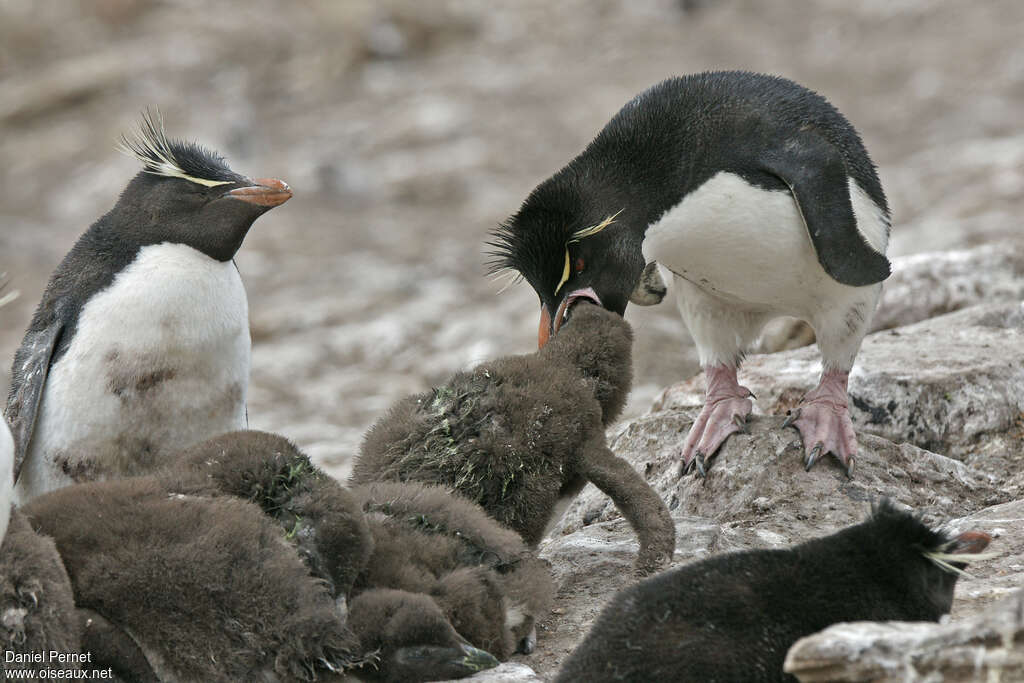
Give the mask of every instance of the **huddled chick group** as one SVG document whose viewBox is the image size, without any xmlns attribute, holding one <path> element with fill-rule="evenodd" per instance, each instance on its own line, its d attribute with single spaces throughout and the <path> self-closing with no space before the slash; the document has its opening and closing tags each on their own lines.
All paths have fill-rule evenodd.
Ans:
<svg viewBox="0 0 1024 683">
<path fill-rule="evenodd" d="M 673 205 L 641 212 L 606 206 L 574 185 L 591 178 L 608 199 L 623 194 L 612 178 L 578 170 L 591 164 L 586 154 L 539 188 L 497 237 L 499 263 L 519 270 L 542 296 L 541 348 L 534 354 L 501 358 L 455 374 L 447 383 L 397 402 L 367 433 L 347 487 L 330 478 L 284 437 L 247 429 L 246 399 L 251 354 L 247 298 L 233 259 L 255 219 L 293 194 L 283 181 L 245 178 L 209 149 L 167 138 L 158 115 L 149 114 L 122 146 L 144 164 L 111 211 L 86 231 L 53 274 L 14 360 L 12 385 L 0 431 L 0 629 L 9 668 L 109 669 L 122 680 L 285 681 L 358 679 L 401 682 L 465 677 L 537 647 L 537 628 L 555 600 L 552 577 L 537 548 L 561 507 L 590 481 L 612 499 L 638 536 L 637 574 L 657 573 L 672 561 L 676 530 L 664 502 L 637 471 L 608 448 L 604 431 L 621 413 L 630 389 L 632 332 L 621 316 L 627 302 L 660 302 L 665 285 L 638 251 L 644 228 Z M 844 619 L 935 619 L 949 611 L 957 575 L 990 541 L 980 533 L 948 537 L 883 501 L 866 522 L 788 550 L 729 554 L 659 574 L 623 589 L 564 667 L 558 680 L 784 680 L 780 660 L 795 638 Z M 807 224 L 845 220 L 831 232 L 812 232 L 819 262 L 800 263 L 833 276 L 860 318 L 848 331 L 816 394 L 809 394 L 796 421 L 814 460 L 825 447 L 851 468 L 855 441 L 845 405 L 845 381 L 886 261 L 871 244 L 850 242 L 860 225 L 845 204 L 823 214 L 800 204 Z M 735 373 L 739 351 L 712 353 L 716 336 L 704 329 L 710 401 L 683 451 L 683 462 L 704 472 L 712 453 L 750 410 Z M 753 172 L 737 156 L 735 172 L 770 194 L 788 183 L 798 201 L 813 203 L 792 160 L 767 154 Z M 735 74 L 718 78 L 760 103 L 769 84 L 800 101 L 799 85 Z M 587 152 L 620 152 L 640 105 L 633 102 Z M 662 254 L 680 260 L 676 278 L 686 281 L 687 252 L 661 231 Z M 885 209 L 872 168 L 857 176 Z M 839 240 L 857 263 L 839 262 L 829 240 Z M 804 167 L 821 140 L 802 137 Z M 823 402 L 843 406 L 831 422 L 820 415 Z M 59 663 L 34 657 L 50 651 L 67 654 Z M 718 98 L 721 84 L 712 78 L 704 94 Z M 669 95 L 696 83 L 666 82 Z M 615 235 L 631 237 L 628 245 L 606 245 Z M 843 565 L 840 597 L 832 565 Z M 621 262 L 586 267 L 616 253 Z M 695 320 L 712 312 L 681 308 Z M 595 169 L 610 174 L 617 164 L 596 164 Z"/>
</svg>

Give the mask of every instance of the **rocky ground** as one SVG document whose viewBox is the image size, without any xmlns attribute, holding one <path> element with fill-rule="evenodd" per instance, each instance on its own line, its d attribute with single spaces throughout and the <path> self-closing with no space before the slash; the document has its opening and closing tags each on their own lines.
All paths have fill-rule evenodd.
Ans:
<svg viewBox="0 0 1024 683">
<path fill-rule="evenodd" d="M 254 350 L 249 409 L 252 426 L 286 434 L 341 478 L 364 430 L 392 401 L 479 360 L 534 347 L 537 300 L 524 284 L 505 291 L 483 277 L 485 233 L 514 210 L 533 186 L 576 154 L 627 98 L 666 76 L 712 68 L 742 68 L 784 74 L 827 95 L 857 125 L 880 170 L 895 215 L 891 254 L 901 257 L 851 384 L 863 453 L 850 483 L 830 461 L 802 472 L 793 430 L 780 431 L 778 416 L 813 382 L 817 357 L 814 347 L 750 358 L 743 379 L 759 398 L 753 434 L 729 440 L 703 485 L 676 472 L 670 449 L 685 434 L 700 384 L 694 353 L 672 305 L 628 312 L 637 332 L 637 381 L 630 411 L 612 433 L 614 448 L 640 468 L 673 506 L 679 526 L 678 563 L 737 548 L 783 545 L 860 520 L 870 497 L 884 493 L 938 518 L 964 518 L 1021 499 L 1023 330 L 1021 326 L 1024 139 L 1019 127 L 1024 95 L 1024 4 L 1011 0 L 967 4 L 953 0 L 816 0 L 810 3 L 764 3 L 753 0 L 547 0 L 489 1 L 308 0 L 302 3 L 117 0 L 56 2 L 0 1 L 0 264 L 22 296 L 0 313 L 0 386 L 8 382 L 7 367 L 49 274 L 86 226 L 110 207 L 136 165 L 112 151 L 117 137 L 146 106 L 159 105 L 171 132 L 219 148 L 242 173 L 284 178 L 296 197 L 258 222 L 237 259 L 250 296 Z M 515 681 L 526 666 L 549 678 L 613 591 L 624 584 L 636 545 L 628 528 L 593 491 L 583 494 L 544 549 L 560 581 L 559 603 L 541 631 L 539 652 L 503 669 Z M 1000 555 L 959 585 L 954 620 L 972 618 L 1014 585 L 1020 566 L 1020 514 L 991 521 Z M 786 348 L 807 341 L 807 330 L 783 321 L 762 348 Z"/>
</svg>

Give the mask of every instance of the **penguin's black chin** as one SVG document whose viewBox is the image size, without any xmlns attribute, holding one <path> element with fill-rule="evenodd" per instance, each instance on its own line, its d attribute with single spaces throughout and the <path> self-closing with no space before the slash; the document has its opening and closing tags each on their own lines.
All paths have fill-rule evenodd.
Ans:
<svg viewBox="0 0 1024 683">
<path fill-rule="evenodd" d="M 601 306 L 602 302 L 591 286 L 573 291 L 564 298 L 556 313 L 553 323 L 553 334 L 557 333 L 560 328 L 571 318 L 572 310 L 576 303 L 580 301 L 588 301 L 596 305 Z"/>
</svg>

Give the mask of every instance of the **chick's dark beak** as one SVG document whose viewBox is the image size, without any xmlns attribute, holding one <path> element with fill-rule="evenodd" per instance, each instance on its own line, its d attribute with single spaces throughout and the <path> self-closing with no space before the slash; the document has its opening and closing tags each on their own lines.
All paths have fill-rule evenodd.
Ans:
<svg viewBox="0 0 1024 683">
<path fill-rule="evenodd" d="M 540 324 L 538 334 L 538 348 L 543 347 L 568 319 L 572 307 L 578 300 L 586 299 L 600 306 L 602 303 L 592 286 L 572 291 L 563 298 L 553 317 L 546 305 L 542 304 Z"/>
<path fill-rule="evenodd" d="M 275 179 L 254 179 L 253 185 L 234 189 L 227 192 L 225 196 L 268 208 L 276 207 L 291 198 L 292 192 L 289 186 L 281 180 Z"/>
</svg>

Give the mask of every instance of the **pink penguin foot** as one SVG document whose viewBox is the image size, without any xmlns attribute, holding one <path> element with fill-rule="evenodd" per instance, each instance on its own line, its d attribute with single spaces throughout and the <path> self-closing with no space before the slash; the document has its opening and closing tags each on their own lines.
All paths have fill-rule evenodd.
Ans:
<svg viewBox="0 0 1024 683">
<path fill-rule="evenodd" d="M 800 432 L 805 452 L 805 467 L 808 471 L 824 454 L 831 453 L 844 465 L 848 476 L 852 477 L 857 449 L 857 441 L 848 407 L 846 387 L 847 373 L 832 371 L 823 376 L 819 386 L 806 395 L 799 406 L 786 417 L 783 427 L 793 426 Z"/>
<path fill-rule="evenodd" d="M 723 366 L 716 366 L 706 370 L 708 386 L 705 403 L 681 448 L 682 473 L 686 474 L 695 468 L 700 477 L 704 477 L 711 457 L 728 437 L 735 432 L 747 432 L 746 420 L 752 410 L 751 393 L 748 389 L 739 385 L 736 378 L 736 369 Z"/>
</svg>

